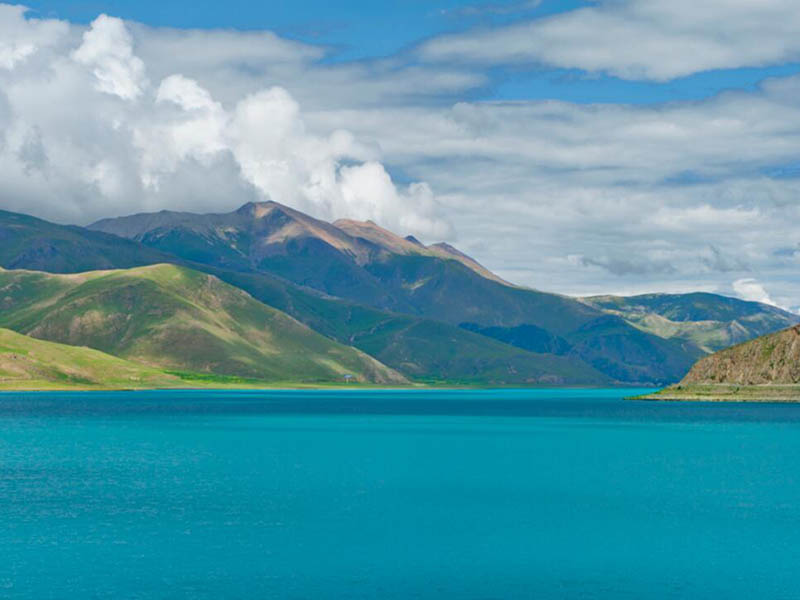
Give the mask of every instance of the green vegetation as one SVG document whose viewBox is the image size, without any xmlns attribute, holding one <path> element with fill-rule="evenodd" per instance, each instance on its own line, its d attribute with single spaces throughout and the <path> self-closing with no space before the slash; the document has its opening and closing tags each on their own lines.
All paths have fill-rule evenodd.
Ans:
<svg viewBox="0 0 800 600">
<path fill-rule="evenodd" d="M 182 382 L 180 378 L 151 367 L 134 363 L 91 349 L 71 346 L 38 340 L 4 329 L 0 329 L 0 389 L 9 390 L 42 389 L 129 389 L 182 387 Z"/>
<path fill-rule="evenodd" d="M 116 356 L 165 369 L 232 376 L 269 381 L 336 382 L 351 374 L 356 380 L 384 383 L 402 383 L 403 377 L 355 349 L 337 343 L 317 333 L 277 310 L 258 302 L 241 290 L 228 285 L 211 276 L 173 265 L 156 265 L 123 271 L 93 272 L 78 276 L 6 271 L 0 273 L 0 297 L 13 295 L 16 300 L 0 316 L 0 325 L 37 338 L 78 346 L 88 346 Z"/>
<path fill-rule="evenodd" d="M 239 273 L 216 269 L 207 269 L 226 281 L 247 291 L 256 298 L 293 316 L 313 329 L 341 342 L 356 347 L 416 381 L 480 384 L 508 384 L 529 385 L 538 381 L 565 382 L 576 384 L 610 384 L 612 379 L 596 370 L 578 357 L 563 358 L 543 353 L 534 353 L 480 336 L 452 325 L 419 317 L 389 313 L 343 300 L 325 297 L 291 286 L 283 285 L 267 274 Z"/>
<path fill-rule="evenodd" d="M 708 354 L 748 340 L 780 330 L 800 322 L 800 316 L 789 313 L 773 306 L 706 293 L 678 294 L 652 294 L 629 297 L 603 296 L 584 298 L 584 302 L 606 312 L 620 317 L 641 330 L 663 338 L 680 340 L 691 343 Z"/>
<path fill-rule="evenodd" d="M 209 274 L 253 296 L 244 308 L 229 288 L 218 311 L 216 293 L 185 278 L 176 289 L 166 279 L 137 273 L 81 273 L 54 279 L 39 273 L 16 273 L 0 291 L 0 324 L 47 339 L 94 347 L 112 354 L 174 370 L 277 381 L 298 376 L 310 382 L 334 381 L 351 373 L 363 381 L 403 381 L 398 372 L 413 380 L 523 385 L 549 381 L 570 384 L 618 382 L 648 384 L 680 380 L 698 355 L 792 323 L 792 316 L 777 309 L 709 294 L 577 299 L 509 285 L 448 245 L 423 246 L 366 222 L 325 223 L 273 202 L 246 205 L 229 214 L 198 215 L 165 211 L 102 221 L 87 229 L 59 226 L 21 215 L 0 212 L 0 266 L 62 272 L 169 263 Z"/>
<path fill-rule="evenodd" d="M 538 380 L 544 370 L 558 380 L 565 371 L 580 373 L 581 382 L 601 371 L 606 379 L 630 382 L 663 382 L 679 380 L 700 353 L 691 343 L 669 343 L 620 319 L 609 326 L 605 313 L 573 298 L 513 286 L 488 273 L 474 261 L 446 245 L 420 246 L 371 224 L 348 221 L 327 224 L 272 202 L 247 206 L 226 215 L 196 215 L 161 213 L 106 220 L 92 226 L 107 232 L 125 236 L 191 262 L 191 267 L 213 273 L 228 282 L 241 287 L 258 299 L 287 312 L 321 333 L 358 347 L 412 377 L 440 377 L 461 381 L 484 369 L 488 383 L 502 376 L 510 381 Z M 561 358 L 532 353 L 528 338 L 488 328 L 536 327 L 576 348 Z M 469 337 L 455 330 L 463 323 L 473 323 L 481 335 L 530 353 L 525 359 L 517 352 L 512 359 L 502 358 L 496 343 Z M 466 360 L 453 360 L 447 355 L 454 339 L 474 350 Z M 540 363 L 525 377 L 514 362 Z M 416 332 L 428 329 L 436 336 L 422 346 Z M 649 360 L 642 349 L 657 348 L 658 355 Z M 431 328 L 422 324 L 427 320 L 438 321 L 443 327 Z M 633 368 L 627 366 L 633 356 L 638 362 Z M 393 336 L 372 334 L 392 330 Z M 313 297 L 313 289 L 326 295 Z"/>
<path fill-rule="evenodd" d="M 54 273 L 73 273 L 99 269 L 126 268 L 170 261 L 168 257 L 160 252 L 127 239 L 78 227 L 58 225 L 29 216 L 0 210 L 0 266 L 9 269 L 29 269 L 46 271 Z"/>
<path fill-rule="evenodd" d="M 483 336 L 435 321 L 399 317 L 355 336 L 353 343 L 382 362 L 423 381 L 446 381 L 464 384 L 505 385 L 511 384 L 534 385 L 561 385 L 569 383 L 583 385 L 608 385 L 611 379 L 578 359 L 546 354 L 537 354 L 489 339 Z"/>
</svg>

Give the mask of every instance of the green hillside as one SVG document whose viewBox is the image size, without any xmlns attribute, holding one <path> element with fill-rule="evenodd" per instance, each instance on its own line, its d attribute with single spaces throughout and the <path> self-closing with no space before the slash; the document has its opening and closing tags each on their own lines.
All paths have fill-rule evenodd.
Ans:
<svg viewBox="0 0 800 600">
<path fill-rule="evenodd" d="M 657 335 L 663 338 L 681 340 L 692 343 L 706 352 L 711 353 L 748 340 L 780 330 L 800 322 L 799 316 L 769 305 L 707 293 L 685 294 L 651 294 L 628 297 L 610 296 L 597 296 L 583 299 L 587 304 L 620 317 L 643 331 Z"/>
<path fill-rule="evenodd" d="M 256 298 L 285 310 L 300 320 L 327 334 L 327 329 L 345 330 L 355 341 L 362 332 L 348 323 L 318 324 L 319 319 L 297 306 L 278 305 L 255 289 L 262 287 L 255 275 L 275 276 L 309 291 L 315 290 L 335 299 L 457 327 L 468 322 L 480 328 L 529 326 L 543 329 L 551 335 L 560 337 L 576 348 L 564 359 L 585 367 L 587 363 L 611 379 L 629 383 L 666 382 L 678 380 L 701 352 L 691 343 L 669 343 L 620 319 L 610 324 L 605 312 L 573 298 L 510 285 L 489 273 L 469 257 L 446 245 L 426 246 L 401 238 L 368 222 L 338 221 L 332 225 L 273 202 L 246 205 L 233 213 L 204 215 L 164 212 L 103 220 L 90 227 L 105 232 L 121 235 L 189 261 L 194 268 L 210 271 L 230 282 L 236 281 Z M 447 360 L 448 347 L 433 340 L 427 346 L 431 377 L 440 372 L 438 364 L 458 365 Z M 393 354 L 389 350 L 357 342 L 378 358 Z M 642 347 L 658 348 L 658 355 L 648 362 Z M 515 345 L 517 335 L 500 335 L 496 339 Z M 631 369 L 624 364 L 634 355 L 640 363 Z M 493 356 L 495 346 L 486 341 L 486 356 Z M 402 332 L 421 331 L 420 327 L 397 328 Z M 450 372 L 450 377 L 461 378 L 465 372 Z M 246 277 L 231 276 L 230 271 L 238 271 Z M 603 356 L 597 356 L 596 348 L 602 348 Z"/>
<path fill-rule="evenodd" d="M 71 346 L 39 340 L 5 329 L 0 329 L 0 390 L 51 389 L 122 389 L 179 387 L 186 384 L 178 377 L 159 370 L 115 357 L 93 349 Z"/>
<path fill-rule="evenodd" d="M 58 225 L 26 215 L 0 210 L 0 266 L 9 269 L 28 269 L 59 273 L 73 273 L 100 269 L 127 268 L 170 261 L 165 254 L 132 241 L 105 233 L 79 227 Z"/>
<path fill-rule="evenodd" d="M 324 337 L 279 311 L 255 300 L 246 293 L 211 276 L 173 265 L 156 265 L 128 270 L 94 272 L 76 275 L 56 275 L 19 271 L 0 271 L 1 326 L 42 339 L 78 346 L 88 346 L 119 357 L 170 370 L 234 376 L 273 381 L 324 382 L 340 381 L 348 374 L 358 380 L 380 383 L 402 383 L 405 378 L 365 354 Z"/>
<path fill-rule="evenodd" d="M 575 356 L 565 357 L 555 356 L 542 349 L 519 348 L 445 323 L 413 316 L 391 313 L 339 299 L 330 298 L 281 282 L 266 274 L 233 272 L 222 269 L 206 268 L 221 279 L 245 290 L 254 297 L 289 314 L 327 336 L 346 344 L 354 346 L 409 377 L 427 381 L 467 382 L 477 384 L 525 385 L 550 381 L 576 385 L 610 385 L 614 380 Z"/>
<path fill-rule="evenodd" d="M 354 336 L 353 343 L 382 362 L 419 379 L 435 381 L 447 381 L 471 384 L 497 385 L 510 384 L 535 385 L 607 385 L 613 382 L 611 378 L 576 358 L 529 352 L 437 321 L 398 317 Z"/>
<path fill-rule="evenodd" d="M 101 221 L 90 230 L 56 225 L 12 213 L 0 213 L 0 237 L 14 241 L 15 251 L 0 253 L 0 265 L 76 273 L 81 270 L 168 262 L 208 273 L 249 293 L 254 299 L 288 315 L 335 342 L 360 349 L 406 376 L 421 380 L 474 381 L 478 383 L 519 384 L 548 379 L 572 384 L 598 380 L 626 383 L 669 383 L 679 380 L 700 355 L 794 323 L 797 317 L 771 307 L 710 294 L 652 295 L 629 298 L 605 297 L 578 299 L 507 284 L 463 253 L 445 244 L 424 245 L 414 238 L 403 238 L 370 222 L 340 221 L 330 224 L 273 202 L 248 204 L 233 213 L 204 215 L 164 211 Z M 46 295 L 69 280 L 28 282 Z M 261 363 L 251 351 L 240 345 L 237 365 Z M 0 306 L 17 306 L 12 288 L 0 300 Z M 189 362 L 212 370 L 202 355 Z M 135 351 L 147 353 L 141 343 Z"/>
<path fill-rule="evenodd" d="M 228 215 L 198 215 L 164 212 L 110 221 L 124 236 L 138 233 L 134 226 L 152 232 L 154 239 L 165 236 L 160 243 L 179 252 L 180 256 L 171 256 L 169 261 L 212 274 L 232 285 L 242 288 L 260 301 L 286 313 L 333 340 L 378 355 L 408 376 L 424 380 L 471 381 L 478 384 L 489 382 L 475 375 L 485 371 L 498 384 L 518 384 L 549 377 L 560 381 L 566 371 L 568 383 L 608 382 L 612 381 L 576 358 L 552 361 L 549 356 L 531 353 L 463 332 L 457 327 L 440 323 L 432 328 L 423 318 L 387 312 L 345 299 L 332 297 L 309 287 L 303 287 L 268 272 L 250 269 L 250 260 L 244 251 L 259 240 L 266 241 L 267 253 L 272 240 L 265 233 L 276 228 L 279 238 L 299 231 L 313 234 L 312 246 L 321 238 L 364 258 L 367 254 L 383 252 L 370 240 L 353 240 L 343 231 L 288 209 L 268 211 L 264 219 L 251 223 L 256 206 L 250 205 Z M 53 245 L 52 260 L 68 271 L 72 263 L 91 269 L 106 267 L 113 254 L 104 252 L 107 239 L 117 239 L 108 234 L 88 231 L 77 247 L 85 249 L 83 261 L 74 261 L 72 246 Z M 28 295 L 46 296 L 73 285 L 68 278 L 47 278 L 29 274 L 23 287 L 8 286 L 0 300 L 0 307 L 13 308 Z M 32 244 L 49 236 L 71 238 L 83 230 L 29 219 L 30 227 L 17 231 Z M 372 276 L 345 255 L 336 258 L 360 274 L 355 280 L 335 268 L 328 270 L 331 280 L 352 292 L 364 278 L 381 287 Z M 146 263 L 153 250 L 136 241 L 119 239 L 129 248 L 138 249 L 138 260 Z M 0 226 L 30 218 L 12 213 L 0 213 Z M 429 256 L 448 255 L 452 252 L 437 248 L 423 251 Z M 452 359 L 453 347 L 469 348 L 456 360 Z M 164 230 L 164 223 L 181 223 L 180 231 Z M 313 251 L 308 260 L 317 265 L 325 263 Z M 38 261 L 31 261 L 30 268 L 49 270 Z M 222 222 L 228 230 L 224 235 L 214 235 Z M 427 331 L 423 353 L 419 331 Z M 479 272 L 483 267 L 460 257 Z M 555 373 L 550 373 L 547 366 L 556 364 Z M 80 273 L 73 276 L 83 281 L 86 276 Z M 362 301 L 371 299 L 368 289 Z M 381 348 L 381 343 L 391 344 L 391 348 Z M 415 356 L 411 363 L 402 357 Z M 405 246 L 417 247 L 404 239 Z M 391 329 L 391 337 L 383 334 Z M 205 260 L 206 264 L 189 259 Z"/>
</svg>

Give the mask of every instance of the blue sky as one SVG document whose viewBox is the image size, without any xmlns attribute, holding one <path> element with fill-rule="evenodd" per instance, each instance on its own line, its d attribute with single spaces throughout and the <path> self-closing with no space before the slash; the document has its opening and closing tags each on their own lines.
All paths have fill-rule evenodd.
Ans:
<svg viewBox="0 0 800 600">
<path fill-rule="evenodd" d="M 29 0 L 30 11 L 0 3 L 0 207 L 82 225 L 97 218 L 164 209 L 223 212 L 251 200 L 274 199 L 322 218 L 371 219 L 403 235 L 411 233 L 427 242 L 448 240 L 512 282 L 572 294 L 716 291 L 800 310 L 800 101 L 800 15 L 795 0 L 533 0 L 350 2 L 194 2 Z"/>
<path fill-rule="evenodd" d="M 233 28 L 243 30 L 271 30 L 285 37 L 332 48 L 326 62 L 369 60 L 403 53 L 426 39 L 445 33 L 507 25 L 572 10 L 592 3 L 570 0 L 543 0 L 539 3 L 517 0 L 496 0 L 486 3 L 451 0 L 410 0 L 390 2 L 355 0 L 332 2 L 321 0 L 256 2 L 241 0 L 190 2 L 183 0 L 164 2 L 148 0 L 103 2 L 99 1 L 35 0 L 25 3 L 40 14 L 88 24 L 101 12 L 151 25 L 184 28 Z M 605 102 L 648 103 L 703 99 L 726 90 L 752 89 L 766 77 L 785 75 L 800 72 L 800 63 L 788 63 L 757 68 L 737 68 L 707 71 L 661 83 L 622 80 L 604 75 L 590 74 L 574 69 L 555 69 L 540 65 L 517 68 L 496 68 L 490 72 L 491 85 L 470 94 L 471 99 L 523 100 L 552 98 L 581 103 Z"/>
<path fill-rule="evenodd" d="M 339 57 L 350 59 L 369 58 L 392 54 L 424 38 L 448 31 L 456 31 L 468 26 L 497 24 L 524 17 L 539 16 L 573 8 L 584 3 L 560 0 L 527 6 L 518 0 L 498 0 L 490 4 L 460 2 L 456 0 L 404 0 L 392 2 L 375 2 L 360 0 L 329 2 L 322 0 L 253 2 L 246 0 L 231 0 L 223 3 L 206 1 L 191 2 L 185 1 L 160 2 L 151 0 L 102 2 L 101 1 L 28 1 L 26 5 L 39 11 L 41 15 L 88 23 L 102 12 L 152 25 L 193 28 L 230 27 L 245 30 L 271 29 L 283 35 L 305 41 L 333 45 L 340 49 Z"/>
</svg>

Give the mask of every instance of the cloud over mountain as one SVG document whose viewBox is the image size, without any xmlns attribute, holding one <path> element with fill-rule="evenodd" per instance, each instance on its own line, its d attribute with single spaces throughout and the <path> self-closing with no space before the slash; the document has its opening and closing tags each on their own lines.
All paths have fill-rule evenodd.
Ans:
<svg viewBox="0 0 800 600">
<path fill-rule="evenodd" d="M 397 229 L 425 237 L 444 238 L 451 234 L 450 224 L 442 218 L 430 187 L 420 182 L 397 186 L 383 165 L 376 144 L 360 142 L 347 131 L 334 128 L 324 134 L 307 131 L 300 105 L 285 88 L 272 84 L 246 94 L 226 106 L 199 82 L 178 72 L 158 80 L 148 73 L 148 65 L 136 54 L 135 41 L 127 25 L 118 19 L 101 14 L 85 31 L 67 24 L 26 19 L 22 9 L 4 7 L 0 16 L 6 28 L 30 33 L 1 43 L 0 58 L 6 72 L 2 74 L 6 142 L 0 162 L 7 208 L 25 210 L 44 216 L 84 222 L 98 217 L 158 208 L 224 210 L 257 198 L 271 198 L 328 219 L 343 217 L 375 220 Z M 191 41 L 180 52 L 192 49 Z"/>
<path fill-rule="evenodd" d="M 561 64 L 609 85 L 625 85 L 607 74 L 658 81 L 708 69 L 790 61 L 796 46 L 793 5 L 782 0 L 759 3 L 719 0 L 700 5 L 651 0 L 601 1 L 531 21 L 528 12 L 486 29 L 438 36 L 395 55 L 354 61 L 338 60 L 331 48 L 288 39 L 269 31 L 173 29 L 101 17 L 89 27 L 26 15 L 22 8 L 0 5 L 0 185 L 2 207 L 83 224 L 100 217 L 166 208 L 222 212 L 267 196 L 322 218 L 371 219 L 402 234 L 412 233 L 428 241 L 451 237 L 466 251 L 510 281 L 576 294 L 703 290 L 736 293 L 734 281 L 755 278 L 778 305 L 799 307 L 798 254 L 786 251 L 797 243 L 800 139 L 800 76 L 789 69 L 754 86 L 687 101 L 639 103 L 492 99 L 497 65 L 547 69 Z M 554 41 L 546 47 L 525 28 L 544 28 Z M 586 25 L 607 22 L 608 31 Z M 717 50 L 696 52 L 698 45 Z"/>
</svg>

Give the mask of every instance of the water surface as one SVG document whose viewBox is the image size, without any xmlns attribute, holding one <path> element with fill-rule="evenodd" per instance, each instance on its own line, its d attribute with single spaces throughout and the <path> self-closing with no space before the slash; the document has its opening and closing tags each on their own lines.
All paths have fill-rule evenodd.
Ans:
<svg viewBox="0 0 800 600">
<path fill-rule="evenodd" d="M 636 598 L 800 598 L 800 406 L 633 402 L 621 400 L 630 390 L 504 390 L 498 391 L 173 392 L 0 394 L 0 598 L 397 598 Z"/>
</svg>

